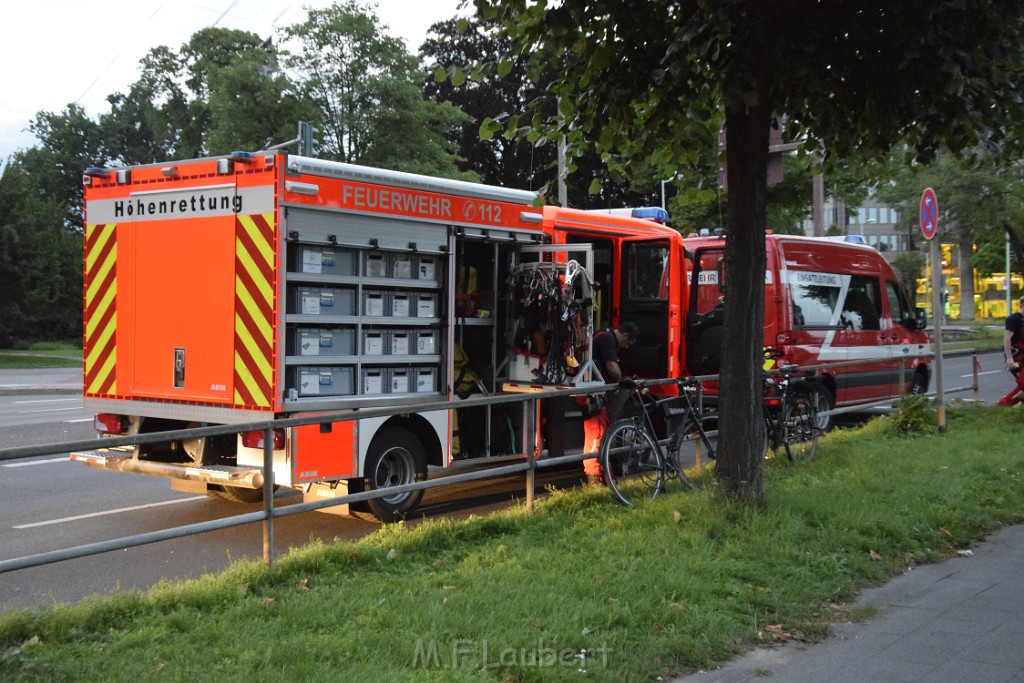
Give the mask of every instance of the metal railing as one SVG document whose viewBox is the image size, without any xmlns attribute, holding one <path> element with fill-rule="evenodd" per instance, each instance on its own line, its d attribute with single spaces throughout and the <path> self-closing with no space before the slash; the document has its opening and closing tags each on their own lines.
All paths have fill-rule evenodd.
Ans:
<svg viewBox="0 0 1024 683">
<path fill-rule="evenodd" d="M 522 404 L 522 432 L 525 441 L 524 462 L 489 467 L 408 484 L 275 508 L 273 504 L 273 430 L 285 428 L 388 416 L 408 411 L 408 406 L 337 411 L 299 418 L 288 418 L 222 426 L 204 427 L 127 436 L 0 449 L 0 462 L 78 450 L 154 443 L 262 430 L 264 434 L 263 466 L 263 510 L 53 551 L 0 561 L 0 574 L 23 569 L 259 522 L 263 522 L 263 558 L 266 565 L 272 565 L 274 557 L 274 519 L 340 505 L 362 502 L 381 497 L 522 473 L 526 474 L 526 505 L 531 508 L 535 497 L 535 474 L 538 469 L 560 466 L 596 457 L 597 453 L 581 453 L 541 458 L 536 418 L 542 401 L 603 393 L 616 388 L 614 384 L 570 388 L 540 389 L 529 392 L 476 397 L 454 402 L 446 400 L 417 404 L 416 409 L 421 412 L 518 403 Z M 978 402 L 978 364 L 976 350 L 949 354 L 945 357 L 972 355 L 974 372 L 972 385 L 946 390 L 945 394 L 974 391 L 974 400 Z M 833 415 L 893 406 L 894 398 L 881 401 L 834 409 L 822 414 Z M 864 360 L 799 367 L 800 373 L 864 364 Z M 675 379 L 651 380 L 650 385 L 671 384 Z M 695 378 L 702 381 L 716 380 L 718 375 L 706 375 Z M 904 377 L 904 362 L 900 358 L 899 367 L 900 377 Z"/>
</svg>

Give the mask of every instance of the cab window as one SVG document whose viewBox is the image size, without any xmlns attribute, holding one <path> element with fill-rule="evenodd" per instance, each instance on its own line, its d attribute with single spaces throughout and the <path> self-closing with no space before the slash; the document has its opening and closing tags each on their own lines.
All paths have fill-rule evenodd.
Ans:
<svg viewBox="0 0 1024 683">
<path fill-rule="evenodd" d="M 666 245 L 632 243 L 625 248 L 625 271 L 627 287 L 626 294 L 629 299 L 667 299 L 669 251 Z"/>
</svg>

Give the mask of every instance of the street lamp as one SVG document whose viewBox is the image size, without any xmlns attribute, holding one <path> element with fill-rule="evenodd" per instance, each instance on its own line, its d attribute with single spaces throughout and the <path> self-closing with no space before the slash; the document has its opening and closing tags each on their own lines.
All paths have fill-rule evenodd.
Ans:
<svg viewBox="0 0 1024 683">
<path fill-rule="evenodd" d="M 679 179 L 681 180 L 684 175 L 678 172 L 669 178 L 664 179 L 660 181 L 661 197 L 661 207 L 663 210 L 666 209 L 666 205 L 665 188 L 666 183 Z"/>
</svg>

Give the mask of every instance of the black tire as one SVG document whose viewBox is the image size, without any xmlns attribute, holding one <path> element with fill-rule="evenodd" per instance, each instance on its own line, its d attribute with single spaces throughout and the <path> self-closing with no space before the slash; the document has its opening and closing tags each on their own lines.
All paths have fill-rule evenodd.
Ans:
<svg viewBox="0 0 1024 683">
<path fill-rule="evenodd" d="M 909 395 L 926 395 L 928 391 L 928 379 L 926 371 L 922 370 L 917 370 L 914 374 L 909 391 Z"/>
<path fill-rule="evenodd" d="M 682 482 L 694 490 L 698 490 L 701 488 L 687 476 L 684 469 L 692 464 L 696 465 L 697 460 L 696 455 L 697 445 L 701 447 L 703 459 L 710 460 L 716 459 L 716 452 L 708 437 L 702 433 L 703 423 L 701 423 L 701 430 L 690 420 L 687 425 L 677 430 L 675 436 L 675 442 L 672 447 L 677 473 Z"/>
<path fill-rule="evenodd" d="M 770 453 L 773 457 L 779 454 L 776 452 L 783 447 L 784 435 L 781 423 L 781 415 L 779 411 L 775 409 L 766 407 L 765 430 L 765 443 L 762 456 L 762 460 L 767 459 Z"/>
<path fill-rule="evenodd" d="M 653 499 L 664 487 L 664 465 L 660 452 L 650 436 L 631 419 L 622 419 L 612 424 L 603 436 L 600 448 L 600 459 L 602 475 L 618 500 L 625 505 L 631 505 L 634 499 L 638 500 L 645 497 Z"/>
<path fill-rule="evenodd" d="M 807 391 L 812 397 L 816 414 L 817 434 L 820 435 L 825 433 L 831 428 L 834 418 L 829 414 L 833 407 L 833 403 L 832 396 L 826 388 L 818 384 L 807 387 Z"/>
<path fill-rule="evenodd" d="M 249 504 L 258 503 L 264 501 L 263 488 L 252 489 L 232 486 L 222 486 L 218 490 L 212 491 L 216 496 L 235 503 Z"/>
<path fill-rule="evenodd" d="M 807 462 L 813 459 L 817 445 L 819 432 L 817 425 L 818 420 L 814 394 L 793 394 L 787 398 L 782 410 L 782 423 L 783 441 L 787 455 L 792 462 Z"/>
<path fill-rule="evenodd" d="M 425 480 L 427 476 L 426 459 L 423 447 L 411 432 L 401 427 L 385 428 L 378 433 L 371 444 L 365 463 L 364 475 L 365 489 L 370 492 Z M 423 490 L 387 495 L 367 501 L 372 512 L 377 518 L 386 523 L 402 520 L 416 508 L 423 496 Z"/>
</svg>

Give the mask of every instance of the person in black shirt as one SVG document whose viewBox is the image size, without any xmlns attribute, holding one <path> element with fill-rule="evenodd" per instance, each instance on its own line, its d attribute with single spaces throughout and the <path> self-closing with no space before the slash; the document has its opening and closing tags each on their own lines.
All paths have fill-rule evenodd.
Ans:
<svg viewBox="0 0 1024 683">
<path fill-rule="evenodd" d="M 998 401 L 998 405 L 1011 406 L 1024 401 L 1024 374 L 1021 370 L 1021 363 L 1024 357 L 1021 353 L 1024 349 L 1024 296 L 1018 300 L 1018 311 L 1006 317 L 1003 344 L 1004 358 L 1007 370 L 1015 376 L 1015 386 L 1008 394 Z"/>
<path fill-rule="evenodd" d="M 639 341 L 639 328 L 634 322 L 622 322 L 617 329 L 608 328 L 595 334 L 592 345 L 593 360 L 605 383 L 616 383 L 624 377 L 619 362 L 619 353 L 621 349 L 628 348 Z M 610 412 L 609 405 L 613 400 L 610 391 L 602 409 L 594 416 L 584 421 L 584 453 L 597 452 L 603 435 L 610 423 Z M 599 462 L 597 458 L 584 459 L 584 472 L 591 483 L 599 482 L 601 475 Z"/>
</svg>

